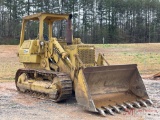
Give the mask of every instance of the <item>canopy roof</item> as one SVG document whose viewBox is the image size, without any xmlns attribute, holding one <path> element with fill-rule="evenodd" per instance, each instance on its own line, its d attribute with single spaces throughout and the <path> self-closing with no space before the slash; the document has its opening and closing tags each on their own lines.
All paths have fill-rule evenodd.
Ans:
<svg viewBox="0 0 160 120">
<path fill-rule="evenodd" d="M 39 20 L 39 18 L 44 17 L 44 20 L 47 21 L 52 21 L 59 20 L 68 19 L 68 18 L 70 14 L 60 14 L 46 13 L 38 13 L 36 14 L 31 15 L 24 17 L 23 16 L 23 20 Z"/>
</svg>

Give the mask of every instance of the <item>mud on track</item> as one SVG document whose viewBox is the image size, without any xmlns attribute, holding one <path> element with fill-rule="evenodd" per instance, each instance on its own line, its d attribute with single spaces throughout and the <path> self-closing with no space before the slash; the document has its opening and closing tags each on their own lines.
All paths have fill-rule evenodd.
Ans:
<svg viewBox="0 0 160 120">
<path fill-rule="evenodd" d="M 134 109 L 127 112 L 123 112 L 120 114 L 116 114 L 115 116 L 107 115 L 107 117 L 102 117 L 98 114 L 85 111 L 81 107 L 77 105 L 76 100 L 73 98 L 62 103 L 57 103 L 59 104 L 50 101 L 37 99 L 23 93 L 19 93 L 16 89 L 13 81 L 11 82 L 0 82 L 0 119 L 3 120 L 72 120 L 70 119 L 77 120 L 100 120 L 100 119 L 104 120 L 108 119 L 109 120 L 144 120 L 159 120 L 160 118 L 160 82 L 158 81 L 144 80 L 148 93 L 152 100 L 153 100 L 154 104 L 152 107 L 143 108 L 139 109 Z"/>
</svg>

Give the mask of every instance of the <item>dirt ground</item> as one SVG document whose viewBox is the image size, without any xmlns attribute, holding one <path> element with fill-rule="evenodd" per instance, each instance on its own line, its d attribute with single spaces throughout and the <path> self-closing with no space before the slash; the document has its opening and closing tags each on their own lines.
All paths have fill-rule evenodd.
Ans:
<svg viewBox="0 0 160 120">
<path fill-rule="evenodd" d="M 113 116 L 109 115 L 105 117 L 101 117 L 100 115 L 93 113 L 88 112 L 84 110 L 79 106 L 77 104 L 75 99 L 73 98 L 70 99 L 65 102 L 59 104 L 49 101 L 37 99 L 25 94 L 17 92 L 15 87 L 14 82 L 6 82 L 0 83 L 0 116 L 1 120 L 53 120 L 71 120 L 69 119 L 78 120 L 100 120 L 100 119 L 104 120 L 108 119 L 109 120 L 159 120 L 160 118 L 160 82 L 156 81 L 144 80 L 146 86 L 151 99 L 153 100 L 154 104 L 153 106 L 145 108 L 138 109 L 134 109 L 127 112 L 122 112 L 121 114 L 117 114 Z"/>
<path fill-rule="evenodd" d="M 23 67 L 18 61 L 18 57 L 17 59 L 16 54 L 18 47 L 16 46 L 9 46 L 1 45 L 0 48 L 0 119 L 3 120 L 32 120 L 30 119 L 37 120 L 47 120 L 45 119 L 52 120 L 71 120 L 69 119 L 78 120 L 100 120 L 100 119 L 104 120 L 108 119 L 109 120 L 159 120 L 160 118 L 160 80 L 150 80 L 149 81 L 150 77 L 146 77 L 147 75 L 143 75 L 144 77 L 148 79 L 143 79 L 144 82 L 149 95 L 152 100 L 153 100 L 154 104 L 150 107 L 138 109 L 129 110 L 128 112 L 123 112 L 120 114 L 115 114 L 114 116 L 108 115 L 105 117 L 101 117 L 99 114 L 88 112 L 82 109 L 76 102 L 75 98 L 70 99 L 65 102 L 61 103 L 58 104 L 51 101 L 43 100 L 31 97 L 31 96 L 21 93 L 17 92 L 14 82 L 14 75 L 17 69 Z M 100 52 L 113 51 L 117 49 L 118 48 L 110 48 L 109 50 L 104 48 L 103 49 L 98 47 L 97 52 L 102 51 Z M 109 60 L 112 64 L 112 58 L 109 58 Z M 120 50 L 124 50 L 126 48 L 124 48 Z M 160 45 L 159 43 L 159 47 L 160 49 Z"/>
</svg>

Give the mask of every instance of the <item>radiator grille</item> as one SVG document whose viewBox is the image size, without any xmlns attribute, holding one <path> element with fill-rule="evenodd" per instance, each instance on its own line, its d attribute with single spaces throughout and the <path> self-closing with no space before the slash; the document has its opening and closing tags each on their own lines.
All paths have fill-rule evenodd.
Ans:
<svg viewBox="0 0 160 120">
<path fill-rule="evenodd" d="M 78 52 L 79 56 L 83 63 L 83 64 L 90 65 L 94 65 L 95 61 L 95 50 L 94 46 L 79 46 L 78 48 Z"/>
</svg>

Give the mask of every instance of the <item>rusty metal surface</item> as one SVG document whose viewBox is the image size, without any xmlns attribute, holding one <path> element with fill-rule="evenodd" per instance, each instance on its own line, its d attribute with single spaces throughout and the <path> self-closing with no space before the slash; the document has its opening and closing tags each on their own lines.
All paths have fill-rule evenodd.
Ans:
<svg viewBox="0 0 160 120">
<path fill-rule="evenodd" d="M 80 76 L 82 81 L 83 79 L 83 83 L 78 84 L 84 89 L 79 92 L 79 98 L 82 98 L 78 101 L 82 103 L 81 105 L 85 107 L 87 106 L 87 109 L 94 111 L 95 109 L 104 116 L 105 111 L 111 113 L 109 114 L 114 114 L 111 112 L 115 111 L 119 112 L 120 109 L 137 107 L 135 108 L 137 108 L 148 105 L 152 104 L 152 103 L 149 99 L 146 89 L 140 75 L 139 74 L 136 63 L 131 65 L 116 65 L 97 67 L 88 67 L 84 69 Z M 85 101 L 89 100 L 88 101 L 88 102 Z M 95 108 L 92 107 L 96 106 L 95 107 Z M 83 98 L 81 97 L 84 96 Z"/>
<path fill-rule="evenodd" d="M 72 44 L 72 39 L 73 35 L 72 30 L 72 23 L 71 18 L 72 20 L 72 14 L 70 14 L 66 24 L 67 28 L 66 26 L 67 30 L 66 28 L 66 40 L 67 44 Z"/>
<path fill-rule="evenodd" d="M 114 65 L 112 66 L 94 67 L 89 67 L 85 69 L 84 70 L 83 72 L 91 94 L 104 94 L 120 92 L 124 92 L 129 90 L 131 91 L 138 96 L 142 97 L 147 96 L 145 97 L 149 96 L 147 95 L 145 87 L 137 69 L 136 65 Z"/>
</svg>

